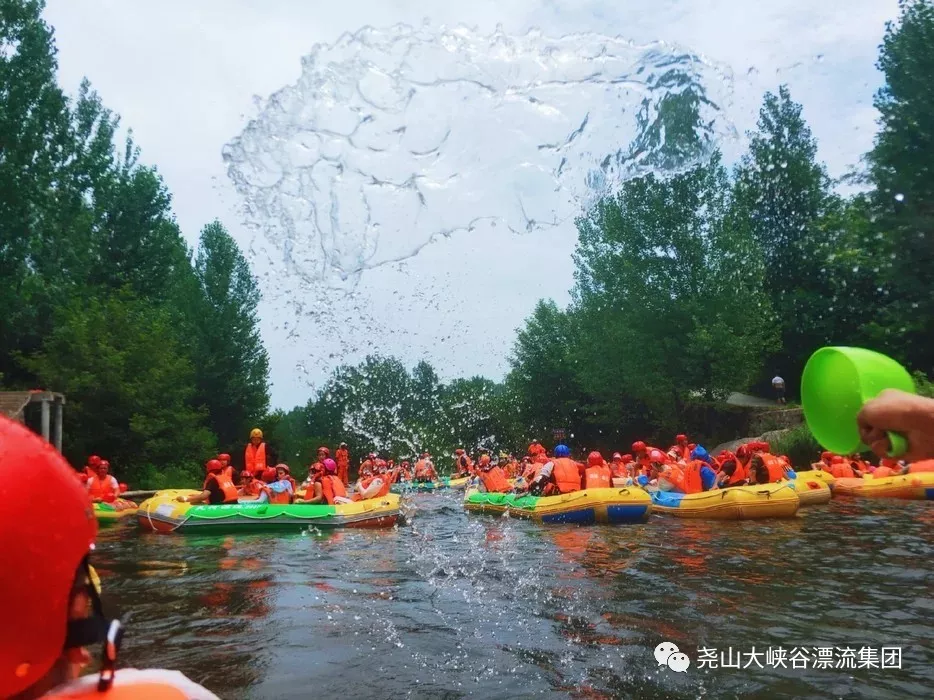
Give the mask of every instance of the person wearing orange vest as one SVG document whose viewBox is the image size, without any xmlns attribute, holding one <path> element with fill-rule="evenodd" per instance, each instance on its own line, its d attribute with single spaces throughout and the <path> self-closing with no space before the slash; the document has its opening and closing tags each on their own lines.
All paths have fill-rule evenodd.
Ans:
<svg viewBox="0 0 934 700">
<path fill-rule="evenodd" d="M 259 500 L 268 500 L 269 503 L 275 505 L 287 505 L 291 503 L 295 490 L 295 483 L 291 476 L 289 466 L 281 463 L 275 466 L 276 480 L 262 487 L 263 495 L 262 493 Z"/>
<path fill-rule="evenodd" d="M 748 472 L 750 484 L 756 484 L 777 483 L 788 478 L 785 466 L 781 460 L 775 456 L 768 453 L 758 453 L 752 458 Z"/>
<path fill-rule="evenodd" d="M 342 442 L 335 454 L 335 460 L 337 468 L 337 472 L 336 476 L 341 480 L 344 486 L 349 485 L 349 471 L 350 457 L 347 443 Z"/>
<path fill-rule="evenodd" d="M 258 479 L 254 478 L 253 474 L 247 470 L 243 470 L 240 474 L 240 487 L 238 493 L 241 500 L 256 500 L 259 496 L 261 492 L 261 483 Z"/>
<path fill-rule="evenodd" d="M 455 450 L 454 470 L 453 474 L 454 478 L 459 478 L 472 475 L 473 471 L 473 465 L 470 458 L 462 447 Z"/>
<path fill-rule="evenodd" d="M 717 484 L 720 488 L 724 488 L 745 485 L 747 481 L 747 470 L 741 459 L 739 454 L 728 453 L 721 462 L 720 469 L 717 476 Z M 738 449 L 738 453 L 742 451 L 743 445 Z"/>
<path fill-rule="evenodd" d="M 109 462 L 106 460 L 100 460 L 96 473 L 87 482 L 87 491 L 93 502 L 101 502 L 112 503 L 116 500 L 117 496 L 120 491 L 120 487 L 115 477 L 109 474 Z"/>
<path fill-rule="evenodd" d="M 493 465 L 489 455 L 485 454 L 479 458 L 479 475 L 481 482 L 481 486 L 480 490 L 489 493 L 506 493 L 512 490 L 504 471 L 498 464 Z"/>
<path fill-rule="evenodd" d="M 831 463 L 828 470 L 830 474 L 836 478 L 854 478 L 856 475 L 851 467 L 841 455 L 834 455 L 831 459 Z"/>
<path fill-rule="evenodd" d="M 373 476 L 362 478 L 358 480 L 352 500 L 356 501 L 380 498 L 386 495 L 390 492 L 391 484 L 384 471 Z"/>
<path fill-rule="evenodd" d="M 87 464 L 79 474 L 81 482 L 86 484 L 89 479 L 95 476 L 102 461 L 101 457 L 97 455 L 92 455 L 88 457 Z"/>
<path fill-rule="evenodd" d="M 338 466 L 334 459 L 324 459 L 324 471 L 320 478 L 321 489 L 324 502 L 331 505 L 344 502 L 349 502 L 350 500 L 343 482 L 337 474 L 338 470 Z"/>
<path fill-rule="evenodd" d="M 237 503 L 239 494 L 230 476 L 222 467 L 220 461 L 213 459 L 207 462 L 205 466 L 207 475 L 200 493 L 189 496 L 178 496 L 176 501 L 194 504 L 205 503 L 213 505 L 228 503 Z"/>
<path fill-rule="evenodd" d="M 676 444 L 670 448 L 669 452 L 673 451 L 677 453 L 678 458 L 686 462 L 690 460 L 692 448 L 689 444 L 687 435 L 683 434 L 678 434 L 676 437 Z"/>
<path fill-rule="evenodd" d="M 592 451 L 588 456 L 588 465 L 585 471 L 584 480 L 584 489 L 601 488 L 609 488 L 611 485 L 612 472 L 599 451 Z"/>
<path fill-rule="evenodd" d="M 328 448 L 323 446 L 317 448 L 316 459 L 309 467 L 309 479 L 312 474 L 323 471 L 324 465 L 324 460 L 330 457 Z"/>
<path fill-rule="evenodd" d="M 437 475 L 433 463 L 431 462 L 429 453 L 424 452 L 416 463 L 414 479 L 417 482 L 429 482 L 437 479 Z"/>
<path fill-rule="evenodd" d="M 361 463 L 358 470 L 358 478 L 373 476 L 376 458 L 376 453 L 370 453 Z"/>
<path fill-rule="evenodd" d="M 263 440 L 263 432 L 258 428 L 253 428 L 250 433 L 250 440 L 245 449 L 244 458 L 244 468 L 253 473 L 256 478 L 261 478 L 264 470 L 268 467 L 266 449 L 266 444 Z"/>
<path fill-rule="evenodd" d="M 552 493 L 569 493 L 581 489 L 583 473 L 583 467 L 570 458 L 570 450 L 566 445 L 560 444 L 555 447 L 553 459 L 542 467 L 530 486 L 530 492 L 548 495 Z"/>
<path fill-rule="evenodd" d="M 3 447 L 0 480 L 14 480 L 30 497 L 11 499 L 0 512 L 0 550 L 3 554 L 3 565 L 0 569 L 0 589 L 8 603 L 0 619 L 0 698 L 128 700 L 132 698 L 159 700 L 217 700 L 217 696 L 175 671 L 123 669 L 116 671 L 123 629 L 118 621 L 105 618 L 91 558 L 98 524 L 89 506 L 86 490 L 74 476 L 75 471 L 53 447 L 19 423 L 0 416 L 0 443 Z M 104 647 L 100 673 L 79 677 L 92 660 L 91 650 Z M 36 509 L 55 513 L 55 518 L 35 519 Z"/>
</svg>

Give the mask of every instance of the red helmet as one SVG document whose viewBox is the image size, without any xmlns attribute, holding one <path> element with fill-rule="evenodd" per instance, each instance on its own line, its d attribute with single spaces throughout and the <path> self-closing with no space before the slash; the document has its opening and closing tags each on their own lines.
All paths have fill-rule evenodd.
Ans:
<svg viewBox="0 0 934 700">
<path fill-rule="evenodd" d="M 687 442 L 688 438 L 687 435 L 683 434 L 679 434 L 677 435 L 676 436 L 676 442 L 680 443 L 681 442 Z"/>
<path fill-rule="evenodd" d="M 622 461 L 624 464 L 628 464 L 633 462 L 634 460 L 632 455 L 627 453 L 622 456 Z"/>
<path fill-rule="evenodd" d="M 481 466 L 485 466 L 490 464 L 491 460 L 489 455 L 487 454 L 482 454 L 479 459 L 479 463 Z"/>
<path fill-rule="evenodd" d="M 329 449 L 325 446 L 320 446 L 317 450 L 318 455 L 322 453 L 326 456 L 324 457 L 329 457 L 330 453 Z"/>
<path fill-rule="evenodd" d="M 822 461 L 827 461 L 831 459 L 832 459 L 833 455 L 834 454 L 829 451 L 823 451 L 820 457 Z"/>
<path fill-rule="evenodd" d="M 227 453 L 222 453 L 218 455 L 217 459 L 221 461 L 225 461 L 229 463 L 231 459 L 231 456 Z"/>
<path fill-rule="evenodd" d="M 455 454 L 457 455 L 461 455 L 464 454 L 464 450 L 461 448 L 459 448 L 455 450 Z"/>
<path fill-rule="evenodd" d="M 281 463 L 276 465 L 275 470 L 277 471 L 281 469 L 285 471 L 286 473 L 290 475 L 290 470 L 289 466 L 283 463 Z"/>
<path fill-rule="evenodd" d="M 747 458 L 750 454 L 750 447 L 746 444 L 742 444 L 744 445 L 739 446 L 736 452 L 736 455 L 741 458 Z"/>
<path fill-rule="evenodd" d="M 249 470 L 245 470 L 241 472 L 240 473 L 240 478 L 243 479 L 251 479 L 253 478 L 253 474 Z"/>
<path fill-rule="evenodd" d="M 223 466 L 219 460 L 215 459 L 211 459 L 206 462 L 206 471 L 210 473 L 213 472 L 222 470 Z"/>
<path fill-rule="evenodd" d="M 649 458 L 650 462 L 654 462 L 663 463 L 666 461 L 666 455 L 662 451 L 657 449 L 653 449 L 649 454 Z"/>
<path fill-rule="evenodd" d="M 844 458 L 842 456 L 838 455 L 834 455 L 832 458 L 831 463 L 834 464 L 844 464 L 845 462 Z"/>
<path fill-rule="evenodd" d="M 0 697 L 15 696 L 44 677 L 61 656 L 65 643 L 71 593 L 76 574 L 94 542 L 97 524 L 86 492 L 63 457 L 50 445 L 19 423 L 0 416 L 0 474 L 5 481 L 13 478 L 30 498 L 7 498 L 0 515 L 0 550 L 3 554 L 3 565 L 0 569 L 0 588 L 6 601 L 0 637 Z M 54 518 L 35 518 L 35 512 L 54 512 Z"/>
<path fill-rule="evenodd" d="M 632 444 L 631 448 L 633 453 L 637 453 L 647 450 L 647 444 L 641 441 L 637 441 Z"/>
<path fill-rule="evenodd" d="M 604 463 L 604 459 L 599 451 L 592 451 L 588 456 L 588 466 L 599 466 Z"/>
<path fill-rule="evenodd" d="M 267 467 L 262 474 L 262 480 L 266 483 L 272 483 L 276 481 L 277 477 L 276 469 L 273 467 Z"/>
<path fill-rule="evenodd" d="M 87 459 L 88 466 L 94 468 L 98 467 L 101 463 L 102 459 L 97 455 L 92 455 Z"/>
<path fill-rule="evenodd" d="M 106 468 L 109 470 L 110 466 L 110 464 L 108 460 L 102 459 L 97 467 L 101 467 Z"/>
</svg>

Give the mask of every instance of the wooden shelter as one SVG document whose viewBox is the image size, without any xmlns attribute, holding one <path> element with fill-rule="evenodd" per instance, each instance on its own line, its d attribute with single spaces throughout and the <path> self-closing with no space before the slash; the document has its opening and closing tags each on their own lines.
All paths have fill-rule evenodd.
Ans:
<svg viewBox="0 0 934 700">
<path fill-rule="evenodd" d="M 51 441 L 60 452 L 62 448 L 63 407 L 65 403 L 65 398 L 63 394 L 42 390 L 33 390 L 29 391 L 10 391 L 0 392 L 0 412 L 14 420 L 26 424 L 26 412 L 29 405 L 40 404 L 41 418 L 40 433 L 46 441 Z M 52 418 L 54 408 L 54 423 Z"/>
</svg>

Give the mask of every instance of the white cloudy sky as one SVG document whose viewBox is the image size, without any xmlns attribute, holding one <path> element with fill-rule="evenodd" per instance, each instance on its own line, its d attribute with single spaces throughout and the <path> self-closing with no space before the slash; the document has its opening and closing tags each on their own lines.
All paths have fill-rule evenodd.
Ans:
<svg viewBox="0 0 934 700">
<path fill-rule="evenodd" d="M 172 192 L 178 221 L 193 245 L 202 225 L 219 216 L 247 250 L 252 239 L 237 219 L 237 197 L 227 182 L 220 151 L 256 113 L 254 96 L 265 96 L 298 79 L 301 59 L 317 42 L 331 43 L 344 32 L 399 23 L 445 25 L 467 24 L 489 33 L 499 24 L 510 34 L 536 27 L 551 35 L 593 31 L 645 43 L 659 39 L 679 44 L 731 69 L 734 83 L 728 114 L 741 134 L 754 126 L 762 91 L 787 82 L 804 109 L 832 174 L 841 175 L 870 147 L 874 132 L 872 96 L 882 80 L 874 66 L 885 22 L 897 15 L 897 0 L 475 0 L 469 3 L 428 0 L 263 0 L 47 0 L 46 18 L 56 29 L 61 81 L 71 91 L 85 75 L 132 130 L 147 162 L 157 165 Z M 498 379 L 504 372 L 512 333 L 541 296 L 565 302 L 572 279 L 573 227 L 567 226 L 520 237 L 489 230 L 447 239 L 426 248 L 413 260 L 365 274 L 353 303 L 334 310 L 338 320 L 355 305 L 382 322 L 372 333 L 323 333 L 313 320 L 304 319 L 296 335 L 295 321 L 275 293 L 276 275 L 261 275 L 268 299 L 261 309 L 264 337 L 272 360 L 273 404 L 285 407 L 304 402 L 326 373 L 330 353 L 352 360 L 371 350 L 400 355 L 410 365 L 425 356 L 445 378 L 479 373 Z"/>
</svg>

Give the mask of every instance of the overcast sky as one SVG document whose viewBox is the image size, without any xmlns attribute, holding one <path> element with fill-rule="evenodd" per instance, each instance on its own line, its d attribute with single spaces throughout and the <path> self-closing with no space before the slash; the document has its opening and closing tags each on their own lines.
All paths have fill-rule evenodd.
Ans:
<svg viewBox="0 0 934 700">
<path fill-rule="evenodd" d="M 732 78 L 732 100 L 725 107 L 740 134 L 754 127 L 762 92 L 787 82 L 819 141 L 820 155 L 834 175 L 842 175 L 871 145 L 875 130 L 872 97 L 882 80 L 874 65 L 886 21 L 897 16 L 897 0 L 475 0 L 471 4 L 434 0 L 263 0 L 47 0 L 46 19 L 55 27 L 62 85 L 72 93 L 85 75 L 133 133 L 147 163 L 156 164 L 171 190 L 179 223 L 193 245 L 202 226 L 218 216 L 248 252 L 253 240 L 237 217 L 238 198 L 227 181 L 220 150 L 258 113 L 253 96 L 265 97 L 299 78 L 302 59 L 317 42 L 332 43 L 343 33 L 368 25 L 384 27 L 398 23 L 472 26 L 489 33 L 500 23 L 508 33 L 521 33 L 533 26 L 552 36 L 585 31 L 622 36 L 639 43 L 663 40 L 680 44 L 727 68 Z M 441 240 L 407 262 L 366 273 L 352 302 L 334 305 L 334 321 L 360 313 L 380 320 L 368 334 L 358 326 L 351 337 L 305 317 L 299 325 L 277 292 L 286 288 L 272 275 L 259 275 L 267 297 L 261 309 L 264 338 L 271 357 L 274 405 L 287 408 L 305 401 L 336 358 L 356 359 L 363 353 L 376 350 L 401 356 L 410 366 L 423 357 L 433 362 L 443 377 L 481 374 L 498 380 L 504 372 L 512 334 L 540 297 L 551 297 L 564 304 L 572 281 L 573 226 L 566 226 L 517 237 L 490 230 Z"/>
</svg>

